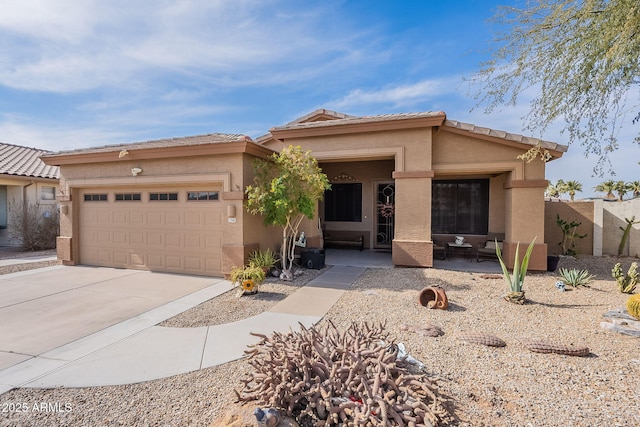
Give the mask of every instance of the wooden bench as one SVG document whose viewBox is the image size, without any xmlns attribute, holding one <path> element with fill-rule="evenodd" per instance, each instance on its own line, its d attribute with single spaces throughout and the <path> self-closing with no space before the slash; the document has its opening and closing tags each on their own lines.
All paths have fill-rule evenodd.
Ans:
<svg viewBox="0 0 640 427">
<path fill-rule="evenodd" d="M 325 246 L 328 244 L 334 246 L 356 246 L 361 252 L 364 248 L 364 237 L 363 235 L 351 237 L 339 236 L 341 237 L 333 237 L 329 235 L 325 235 L 324 240 Z"/>
</svg>

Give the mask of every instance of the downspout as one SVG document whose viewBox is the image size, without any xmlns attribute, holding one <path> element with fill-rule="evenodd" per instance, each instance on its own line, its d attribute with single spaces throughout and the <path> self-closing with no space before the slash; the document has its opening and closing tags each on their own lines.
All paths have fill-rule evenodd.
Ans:
<svg viewBox="0 0 640 427">
<path fill-rule="evenodd" d="M 23 186 L 22 189 L 23 212 L 22 219 L 22 226 L 23 236 L 22 234 L 23 241 L 24 239 L 24 235 L 27 231 L 27 223 L 28 225 L 27 219 L 28 209 L 27 188 L 30 186 L 34 184 L 34 182 L 33 181 L 29 181 L 29 183 Z M 21 244 L 24 245 L 24 241 Z"/>
</svg>

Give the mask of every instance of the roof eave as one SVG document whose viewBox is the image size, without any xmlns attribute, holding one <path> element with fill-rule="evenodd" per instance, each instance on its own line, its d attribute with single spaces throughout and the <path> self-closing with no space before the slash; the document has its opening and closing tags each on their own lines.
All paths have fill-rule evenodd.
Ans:
<svg viewBox="0 0 640 427">
<path fill-rule="evenodd" d="M 40 157 L 46 164 L 58 166 L 76 164 L 99 163 L 134 160 L 142 160 L 213 155 L 244 153 L 259 157 L 266 157 L 272 154 L 274 151 L 250 141 L 239 141 L 233 142 L 202 144 L 185 146 L 177 146 L 135 149 L 127 149 L 119 150 L 100 152 L 86 152 L 53 154 Z M 126 154 L 120 158 L 120 153 L 126 150 Z"/>
<path fill-rule="evenodd" d="M 479 139 L 513 147 L 527 150 L 533 147 L 535 145 L 524 142 L 520 142 L 513 140 L 491 135 L 488 133 L 475 132 L 468 130 L 445 125 L 438 128 L 443 131 L 469 136 Z M 548 150 L 551 156 L 550 161 L 561 157 L 567 151 L 568 147 L 563 145 L 538 139 L 542 148 Z"/>
</svg>

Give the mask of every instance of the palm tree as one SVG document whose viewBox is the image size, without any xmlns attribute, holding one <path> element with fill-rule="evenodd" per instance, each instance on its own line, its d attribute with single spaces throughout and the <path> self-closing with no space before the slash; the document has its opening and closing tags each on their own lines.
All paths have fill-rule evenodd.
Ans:
<svg viewBox="0 0 640 427">
<path fill-rule="evenodd" d="M 597 185 L 594 189 L 598 192 L 605 192 L 607 193 L 605 197 L 606 199 L 611 200 L 615 199 L 613 192 L 615 189 L 616 182 L 612 180 L 607 180 Z"/>
<path fill-rule="evenodd" d="M 628 187 L 629 191 L 633 192 L 633 197 L 636 198 L 640 197 L 640 181 L 633 181 L 628 183 Z"/>
<path fill-rule="evenodd" d="M 574 201 L 575 193 L 578 192 L 582 192 L 582 184 L 577 181 L 573 180 L 571 181 L 567 181 L 564 185 L 564 190 L 569 194 L 571 202 L 572 201 Z"/>
<path fill-rule="evenodd" d="M 624 196 L 629 190 L 628 184 L 623 181 L 616 181 L 615 184 L 614 189 L 618 194 L 618 201 L 623 201 Z"/>
</svg>

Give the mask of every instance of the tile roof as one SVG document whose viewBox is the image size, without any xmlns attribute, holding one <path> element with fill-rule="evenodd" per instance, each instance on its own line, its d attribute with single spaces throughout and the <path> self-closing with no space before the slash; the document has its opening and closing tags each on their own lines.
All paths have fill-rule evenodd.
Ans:
<svg viewBox="0 0 640 427">
<path fill-rule="evenodd" d="M 323 109 L 319 109 L 298 119 L 281 126 L 272 127 L 271 131 L 276 131 L 296 129 L 306 129 L 338 126 L 346 124 L 369 123 L 392 121 L 398 121 L 419 118 L 440 117 L 444 118 L 443 126 L 465 131 L 480 136 L 488 136 L 533 146 L 539 143 L 544 148 L 561 152 L 566 152 L 569 147 L 557 143 L 499 130 L 492 129 L 458 121 L 446 119 L 446 113 L 442 111 L 386 114 L 369 116 L 354 116 Z M 271 139 L 271 134 L 266 134 L 256 139 L 259 144 Z M 321 120 L 312 120 L 319 117 Z"/>
<path fill-rule="evenodd" d="M 466 131 L 474 134 L 493 137 L 506 140 L 529 145 L 534 146 L 540 143 L 541 147 L 544 148 L 561 152 L 565 152 L 568 150 L 568 146 L 559 144 L 557 143 L 534 138 L 499 130 L 476 126 L 472 124 L 446 119 L 443 125 L 444 126 Z"/>
<path fill-rule="evenodd" d="M 41 178 L 59 179 L 59 167 L 45 164 L 40 158 L 43 155 L 50 153 L 49 151 L 15 145 L 0 143 L 0 174 L 18 176 Z"/>
<path fill-rule="evenodd" d="M 329 120 L 305 122 L 299 122 L 300 119 L 281 126 L 271 128 L 273 130 L 303 129 L 325 127 L 338 126 L 346 124 L 359 124 L 394 121 L 399 121 L 420 118 L 445 117 L 445 113 L 441 111 L 435 112 L 427 112 L 405 113 L 387 114 L 367 116 L 356 116 L 342 115 L 345 117 Z"/>
<path fill-rule="evenodd" d="M 329 119 L 330 120 L 336 119 L 351 118 L 356 118 L 358 117 L 330 110 L 324 109 L 318 109 L 314 111 L 286 124 L 286 126 L 307 122 L 320 121 Z"/>
<path fill-rule="evenodd" d="M 219 144 L 235 142 L 253 142 L 250 137 L 240 134 L 211 133 L 211 134 L 171 138 L 138 142 L 109 145 L 62 151 L 50 154 L 54 156 L 58 155 L 103 153 L 114 152 L 125 150 L 137 150 L 169 147 L 190 146 L 210 144 Z"/>
</svg>

